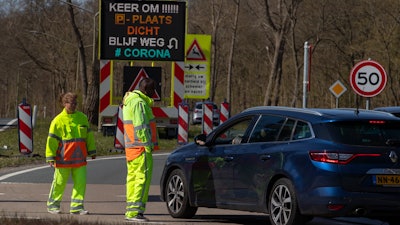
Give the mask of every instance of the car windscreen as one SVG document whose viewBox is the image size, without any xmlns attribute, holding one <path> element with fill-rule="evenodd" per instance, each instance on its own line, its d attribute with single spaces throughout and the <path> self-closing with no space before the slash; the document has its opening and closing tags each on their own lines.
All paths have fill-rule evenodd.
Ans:
<svg viewBox="0 0 400 225">
<path fill-rule="evenodd" d="M 332 122 L 323 124 L 323 127 L 325 127 L 325 134 L 330 136 L 333 141 L 339 143 L 352 145 L 373 146 L 381 146 L 396 145 L 400 145 L 400 121 L 370 120 L 365 121 L 359 120 L 356 121 L 350 121 Z"/>
</svg>

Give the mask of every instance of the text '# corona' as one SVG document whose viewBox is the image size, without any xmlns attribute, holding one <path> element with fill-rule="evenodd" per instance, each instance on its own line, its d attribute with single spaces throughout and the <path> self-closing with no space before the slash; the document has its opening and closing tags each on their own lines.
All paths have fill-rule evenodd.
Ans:
<svg viewBox="0 0 400 225">
<path fill-rule="evenodd" d="M 127 58 L 153 58 L 170 59 L 171 57 L 170 51 L 167 49 L 145 49 L 129 48 L 124 50 L 124 56 Z"/>
</svg>

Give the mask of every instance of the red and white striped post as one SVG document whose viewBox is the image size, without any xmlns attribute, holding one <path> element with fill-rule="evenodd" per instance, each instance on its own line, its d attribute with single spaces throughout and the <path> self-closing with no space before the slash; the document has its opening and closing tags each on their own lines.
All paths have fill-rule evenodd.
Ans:
<svg viewBox="0 0 400 225">
<path fill-rule="evenodd" d="M 188 143 L 188 139 L 189 119 L 189 108 L 188 104 L 184 101 L 183 102 L 179 104 L 178 117 L 178 143 L 181 144 L 186 144 Z"/>
<path fill-rule="evenodd" d="M 224 100 L 225 101 L 221 103 L 220 110 L 220 124 L 224 123 L 229 117 L 230 115 L 230 110 L 229 106 L 230 107 L 229 103 Z"/>
<path fill-rule="evenodd" d="M 213 130 L 213 104 L 210 102 L 204 102 L 203 105 L 203 114 L 202 119 L 203 117 L 202 123 L 203 133 L 207 135 Z"/>
<path fill-rule="evenodd" d="M 184 101 L 183 99 L 184 97 L 184 62 L 174 62 L 173 65 L 173 72 L 172 70 L 173 78 L 173 86 L 174 90 L 173 97 L 173 101 L 172 105 L 177 109 L 178 109 L 180 103 Z"/>
<path fill-rule="evenodd" d="M 124 133 L 123 120 L 123 116 L 122 109 L 123 105 L 121 103 L 118 108 L 118 114 L 117 112 L 118 118 L 117 116 L 116 131 L 114 141 L 114 147 L 117 149 L 123 149 L 125 148 L 124 139 Z"/>
<path fill-rule="evenodd" d="M 117 112 L 116 108 L 113 108 L 111 104 L 111 94 L 112 74 L 112 70 L 113 64 L 111 60 L 100 60 L 100 77 L 99 98 L 99 107 L 98 128 L 99 132 L 101 129 L 102 118 L 105 116 L 110 117 L 116 116 L 115 112 Z"/>
<path fill-rule="evenodd" d="M 22 103 L 18 105 L 18 128 L 19 146 L 19 150 L 21 154 L 26 155 L 30 155 L 33 151 L 33 139 L 32 120 L 32 116 L 31 105 L 27 104 L 25 99 L 24 98 Z"/>
</svg>

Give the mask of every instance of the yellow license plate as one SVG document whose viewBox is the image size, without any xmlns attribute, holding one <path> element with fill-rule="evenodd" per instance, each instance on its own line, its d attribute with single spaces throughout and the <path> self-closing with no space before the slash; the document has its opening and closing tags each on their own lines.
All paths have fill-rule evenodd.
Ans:
<svg viewBox="0 0 400 225">
<path fill-rule="evenodd" d="M 377 185 L 400 185 L 400 175 L 377 175 L 373 177 L 374 183 Z"/>
</svg>

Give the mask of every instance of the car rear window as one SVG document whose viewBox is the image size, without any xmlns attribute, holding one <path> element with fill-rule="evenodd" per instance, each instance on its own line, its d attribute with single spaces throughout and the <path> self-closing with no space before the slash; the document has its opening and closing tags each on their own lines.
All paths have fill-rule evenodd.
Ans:
<svg viewBox="0 0 400 225">
<path fill-rule="evenodd" d="M 389 139 L 393 143 L 400 144 L 400 123 L 396 121 L 370 120 L 366 121 L 354 121 L 336 122 L 328 123 L 324 124 L 325 129 L 329 134 L 334 142 L 345 144 L 353 145 L 372 146 L 387 146 L 387 142 Z"/>
</svg>

